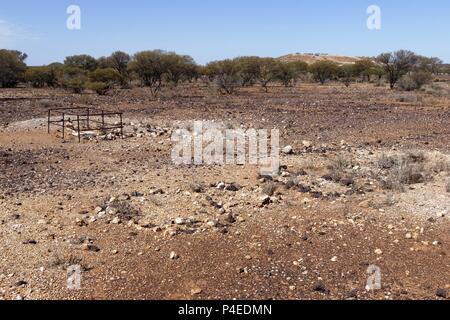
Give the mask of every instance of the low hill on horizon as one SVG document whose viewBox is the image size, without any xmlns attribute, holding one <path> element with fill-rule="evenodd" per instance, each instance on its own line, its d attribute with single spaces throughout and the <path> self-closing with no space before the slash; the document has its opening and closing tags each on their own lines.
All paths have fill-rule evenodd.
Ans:
<svg viewBox="0 0 450 320">
<path fill-rule="evenodd" d="M 286 62 L 291 62 L 302 61 L 311 64 L 318 61 L 332 61 L 337 63 L 341 65 L 354 63 L 357 61 L 363 59 L 360 57 L 353 57 L 347 56 L 333 55 L 321 53 L 298 53 L 294 54 L 290 54 L 277 58 L 280 60 Z"/>
</svg>

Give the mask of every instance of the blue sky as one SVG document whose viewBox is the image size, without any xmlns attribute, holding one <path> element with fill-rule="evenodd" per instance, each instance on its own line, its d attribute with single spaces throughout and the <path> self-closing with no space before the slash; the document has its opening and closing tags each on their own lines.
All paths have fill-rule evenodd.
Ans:
<svg viewBox="0 0 450 320">
<path fill-rule="evenodd" d="M 382 52 L 405 48 L 424 55 L 437 56 L 450 63 L 450 1 L 442 0 L 272 0 L 130 0 L 126 1 L 112 0 L 14 0 L 0 0 L 0 47 L 24 51 L 29 54 L 28 65 L 40 65 L 63 60 L 66 55 L 85 53 L 98 57 L 109 54 L 118 49 L 131 53 L 149 49 L 163 49 L 191 55 L 199 64 L 213 60 L 244 55 L 275 56 L 298 52 L 319 52 L 344 55 L 363 56 L 376 55 Z M 367 7 L 374 4 L 382 9 L 382 29 L 378 31 L 370 30 L 366 27 Z M 81 30 L 71 31 L 66 28 L 67 7 L 73 4 L 81 6 Z"/>
</svg>

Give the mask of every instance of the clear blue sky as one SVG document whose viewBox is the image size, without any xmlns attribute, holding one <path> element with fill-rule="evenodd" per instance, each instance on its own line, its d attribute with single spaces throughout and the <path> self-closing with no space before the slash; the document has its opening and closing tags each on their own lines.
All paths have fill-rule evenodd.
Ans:
<svg viewBox="0 0 450 320">
<path fill-rule="evenodd" d="M 405 48 L 424 55 L 437 56 L 450 63 L 450 1 L 446 0 L 245 0 L 75 0 L 68 1 L 64 0 L 0 0 L 0 47 L 24 51 L 29 54 L 28 65 L 39 65 L 62 60 L 68 55 L 86 53 L 98 57 L 119 49 L 132 53 L 148 49 L 163 49 L 191 55 L 199 64 L 213 60 L 244 55 L 275 56 L 298 52 L 319 52 L 358 56 L 376 55 L 382 52 Z M 66 28 L 66 8 L 73 3 L 81 7 L 82 30 L 72 32 Z M 366 27 L 367 7 L 373 4 L 380 6 L 382 11 L 382 30 L 372 31 Z"/>
</svg>

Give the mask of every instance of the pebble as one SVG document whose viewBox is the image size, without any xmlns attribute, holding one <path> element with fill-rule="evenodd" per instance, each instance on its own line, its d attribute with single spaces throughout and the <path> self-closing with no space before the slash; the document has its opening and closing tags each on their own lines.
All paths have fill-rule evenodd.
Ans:
<svg viewBox="0 0 450 320">
<path fill-rule="evenodd" d="M 448 296 L 448 290 L 447 290 L 443 288 L 439 288 L 436 292 L 436 296 L 442 298 L 446 299 Z"/>
<path fill-rule="evenodd" d="M 121 219 L 119 217 L 115 217 L 111 222 L 113 224 L 120 224 L 121 223 Z"/>
<path fill-rule="evenodd" d="M 95 252 L 99 252 L 100 250 L 100 248 L 92 244 L 85 244 L 84 246 L 84 250 L 86 251 Z"/>
<path fill-rule="evenodd" d="M 218 184 L 217 185 L 217 189 L 224 189 L 226 186 L 226 184 L 222 182 Z"/>
<path fill-rule="evenodd" d="M 191 290 L 191 295 L 198 295 L 202 293 L 202 289 L 200 288 L 194 288 L 192 289 Z"/>
<path fill-rule="evenodd" d="M 179 256 L 176 252 L 172 251 L 170 254 L 170 259 L 175 260 L 179 258 Z"/>
<path fill-rule="evenodd" d="M 264 197 L 263 195 L 260 199 L 260 206 L 264 206 L 269 204 L 271 203 L 271 199 L 270 196 L 266 195 Z"/>
<path fill-rule="evenodd" d="M 289 155 L 293 153 L 293 147 L 289 145 L 287 146 L 282 149 L 282 153 Z"/>
<path fill-rule="evenodd" d="M 180 225 L 188 224 L 187 223 L 188 220 L 184 218 L 178 217 L 180 218 L 176 218 L 175 220 L 175 224 Z"/>
</svg>

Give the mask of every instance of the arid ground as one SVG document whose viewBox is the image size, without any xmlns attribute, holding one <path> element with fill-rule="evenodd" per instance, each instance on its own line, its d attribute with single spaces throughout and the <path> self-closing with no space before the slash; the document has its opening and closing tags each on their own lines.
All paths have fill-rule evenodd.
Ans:
<svg viewBox="0 0 450 320">
<path fill-rule="evenodd" d="M 372 84 L 358 84 L 346 88 L 341 84 L 300 84 L 293 88 L 271 87 L 267 94 L 259 88 L 244 88 L 232 96 L 218 95 L 201 83 L 183 85 L 175 90 L 165 89 L 156 100 L 143 88 L 111 91 L 107 96 L 69 94 L 64 90 L 20 88 L 0 90 L 0 299 L 432 299 L 448 299 L 450 284 L 450 82 L 441 81 L 419 92 L 407 93 Z M 213 120 L 228 127 L 266 129 L 278 128 L 281 134 L 281 147 L 292 146 L 293 151 L 281 154 L 281 175 L 273 178 L 259 176 L 259 168 L 255 166 L 177 166 L 171 162 L 171 133 L 181 121 Z M 46 117 L 48 108 L 91 106 L 124 113 L 126 138 L 98 137 L 80 142 L 71 134 L 65 141 L 55 127 L 48 135 Z M 368 269 L 373 264 L 381 270 L 382 290 L 367 291 Z M 74 265 L 82 266 L 81 289 L 67 288 L 67 268 Z"/>
</svg>

